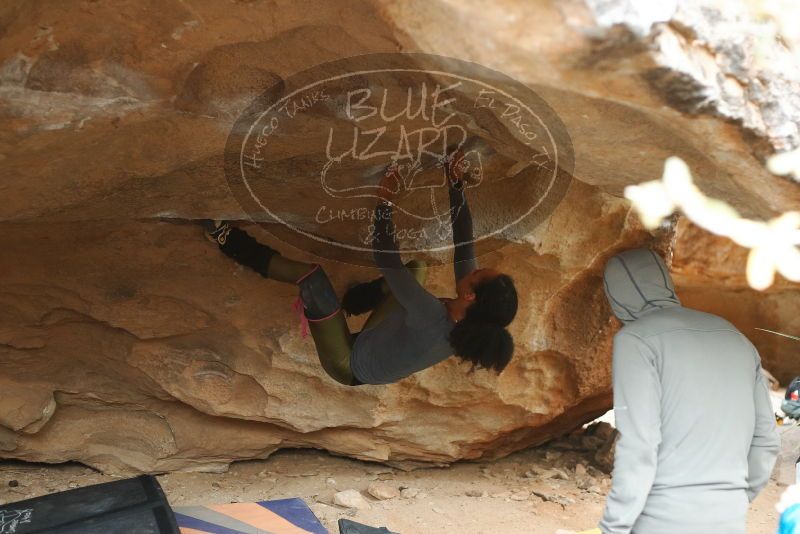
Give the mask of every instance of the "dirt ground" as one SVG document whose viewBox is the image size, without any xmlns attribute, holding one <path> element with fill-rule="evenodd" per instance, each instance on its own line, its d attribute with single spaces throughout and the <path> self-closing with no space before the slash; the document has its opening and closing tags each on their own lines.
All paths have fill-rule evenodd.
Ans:
<svg viewBox="0 0 800 534">
<path fill-rule="evenodd" d="M 227 473 L 175 473 L 158 476 L 172 506 L 254 501 L 292 497 L 302 497 L 332 534 L 338 534 L 337 519 L 344 517 L 404 534 L 450 533 L 475 534 L 547 534 L 592 528 L 600 518 L 611 478 L 593 468 L 587 453 L 560 450 L 551 445 L 521 451 L 498 461 L 459 463 L 447 468 L 431 468 L 405 472 L 379 465 L 331 456 L 323 452 L 308 450 L 282 451 L 263 461 L 251 461 L 234 464 Z M 7 503 L 58 491 L 114 480 L 82 465 L 70 464 L 52 466 L 5 462 L 0 465 L 0 503 Z M 778 522 L 774 506 L 782 491 L 773 481 L 751 506 L 748 534 L 773 534 Z M 333 504 L 334 493 L 349 489 L 362 491 L 370 509 L 347 509 Z M 366 490 L 377 481 L 402 491 L 402 495 L 381 501 L 372 498 Z"/>
</svg>

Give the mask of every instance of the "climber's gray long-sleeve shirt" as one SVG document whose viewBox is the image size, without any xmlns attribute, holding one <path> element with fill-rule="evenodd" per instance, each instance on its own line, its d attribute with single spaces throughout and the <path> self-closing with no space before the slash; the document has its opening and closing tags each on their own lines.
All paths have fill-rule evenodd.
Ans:
<svg viewBox="0 0 800 534">
<path fill-rule="evenodd" d="M 753 345 L 732 325 L 720 317 L 681 307 L 663 260 L 647 248 L 622 252 L 610 260 L 605 271 L 605 290 L 615 315 L 626 324 L 614 337 L 613 360 L 614 410 L 620 438 L 617 444 L 612 486 L 600 526 L 603 534 L 706 534 L 710 533 L 745 534 L 747 505 L 767 483 L 780 446 L 768 391 L 760 370 L 760 358 Z"/>
<path fill-rule="evenodd" d="M 453 354 L 448 338 L 454 326 L 443 303 L 423 288 L 404 265 L 400 256 L 395 239 L 391 205 L 382 203 L 376 207 L 374 253 L 375 261 L 391 290 L 401 306 L 374 327 L 361 332 L 355 342 L 351 359 L 351 369 L 355 377 L 363 384 L 386 384 L 396 382 L 414 373 L 432 366 Z M 455 247 L 454 265 L 456 281 L 476 269 L 473 245 L 471 216 L 463 192 L 450 187 L 451 220 Z"/>
</svg>

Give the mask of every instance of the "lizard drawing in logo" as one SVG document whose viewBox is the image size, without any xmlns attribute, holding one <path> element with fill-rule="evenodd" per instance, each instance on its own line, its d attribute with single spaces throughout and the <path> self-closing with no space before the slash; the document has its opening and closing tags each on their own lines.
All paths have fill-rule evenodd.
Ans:
<svg viewBox="0 0 800 534">
<path fill-rule="evenodd" d="M 465 129 L 456 125 L 449 125 L 447 130 L 457 129 L 458 142 L 448 144 L 448 131 L 444 131 L 436 138 L 417 150 L 407 150 L 408 144 L 400 141 L 401 148 L 392 153 L 381 152 L 378 156 L 381 163 L 368 167 L 359 186 L 341 182 L 340 176 L 347 172 L 345 162 L 347 154 L 329 158 L 320 173 L 321 187 L 329 197 L 351 199 L 360 198 L 380 200 L 382 190 L 386 190 L 395 198 L 406 200 L 395 204 L 398 211 L 414 219 L 424 228 L 429 228 L 433 223 L 437 239 L 442 241 L 450 238 L 452 216 L 456 218 L 463 205 L 450 207 L 449 203 L 437 201 L 437 193 L 441 199 L 448 189 L 446 166 L 456 166 L 464 177 L 464 189 L 478 188 L 484 181 L 483 154 L 491 148 L 478 137 L 468 137 Z M 363 239 L 367 245 L 371 239 L 369 235 Z"/>
</svg>

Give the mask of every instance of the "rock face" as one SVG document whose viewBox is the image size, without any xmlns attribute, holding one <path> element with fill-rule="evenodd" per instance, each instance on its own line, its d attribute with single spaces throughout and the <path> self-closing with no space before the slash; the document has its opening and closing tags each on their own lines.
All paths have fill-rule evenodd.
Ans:
<svg viewBox="0 0 800 534">
<path fill-rule="evenodd" d="M 784 386 L 800 373 L 800 342 L 756 329 L 761 328 L 796 335 L 800 330 L 800 318 L 796 312 L 800 303 L 800 287 L 781 279 L 767 291 L 761 292 L 749 288 L 744 277 L 747 255 L 747 251 L 728 241 L 703 232 L 682 220 L 678 226 L 677 237 L 672 265 L 674 278 L 683 304 L 725 317 L 740 329 L 756 346 L 762 358 L 762 363 Z"/>
<path fill-rule="evenodd" d="M 610 345 L 616 326 L 605 303 L 600 276 L 605 259 L 620 249 L 650 243 L 674 254 L 674 270 L 685 302 L 729 317 L 747 332 L 763 353 L 766 366 L 782 380 L 792 375 L 796 351 L 788 342 L 752 332 L 753 325 L 798 333 L 798 289 L 783 283 L 764 295 L 746 290 L 742 277 L 742 253 L 681 223 L 673 233 L 657 237 L 644 232 L 620 195 L 623 185 L 659 177 L 665 156 L 680 155 L 691 165 L 702 188 L 750 215 L 764 217 L 800 205 L 800 186 L 766 173 L 760 159 L 767 148 L 797 145 L 796 79 L 776 73 L 758 102 L 748 85 L 735 106 L 672 64 L 679 52 L 684 66 L 695 66 L 697 42 L 686 35 L 692 19 L 629 29 L 605 27 L 608 17 L 582 2 L 512 2 L 501 7 L 479 2 L 282 2 L 243 1 L 192 7 L 179 0 L 122 2 L 5 2 L 0 9 L 0 228 L 0 457 L 44 462 L 78 461 L 111 473 L 223 469 L 233 460 L 264 457 L 283 447 L 314 447 L 357 458 L 408 465 L 501 455 L 561 435 L 610 408 Z M 559 208 L 531 233 L 481 257 L 481 262 L 514 275 L 522 301 L 513 329 L 516 357 L 503 374 L 471 373 L 454 358 L 391 386 L 342 387 L 320 369 L 311 340 L 301 338 L 291 306 L 297 291 L 237 267 L 202 238 L 197 218 L 246 218 L 225 182 L 222 157 L 228 132 L 243 109 L 265 88 L 313 65 L 359 53 L 421 51 L 470 60 L 505 73 L 534 88 L 564 120 L 575 147 L 574 177 Z M 375 275 L 372 269 L 323 260 L 337 290 Z M 452 294 L 452 266 L 434 267 L 427 288 L 443 297 Z M 249 226 L 256 237 L 291 255 L 314 262 L 320 259 L 290 248 L 259 226 Z M 725 65 L 727 49 L 705 43 L 703 60 Z M 736 70 L 737 84 L 764 83 L 749 67 Z M 689 107 L 683 104 L 703 93 L 704 105 Z"/>
</svg>

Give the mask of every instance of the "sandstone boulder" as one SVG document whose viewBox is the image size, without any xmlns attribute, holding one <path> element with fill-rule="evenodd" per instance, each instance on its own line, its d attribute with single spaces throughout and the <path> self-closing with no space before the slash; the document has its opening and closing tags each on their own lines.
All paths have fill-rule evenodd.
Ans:
<svg viewBox="0 0 800 534">
<path fill-rule="evenodd" d="M 763 295 L 745 289 L 741 273 L 742 252 L 681 224 L 659 236 L 646 233 L 620 194 L 626 184 L 659 178 L 664 158 L 678 154 L 690 164 L 702 188 L 752 216 L 767 217 L 800 204 L 800 186 L 763 169 L 764 154 L 797 145 L 797 79 L 789 72 L 763 71 L 748 63 L 749 43 L 732 43 L 713 29 L 727 14 L 690 10 L 651 20 L 602 7 L 628 2 L 538 1 L 497 4 L 416 0 L 394 3 L 361 0 L 293 2 L 241 1 L 191 6 L 178 0 L 121 1 L 113 3 L 9 1 L 0 8 L 0 251 L 0 457 L 40 462 L 78 461 L 110 473 L 224 469 L 232 461 L 265 457 L 281 447 L 313 447 L 356 458 L 407 466 L 497 456 L 565 434 L 610 409 L 610 342 L 616 328 L 603 294 L 601 274 L 605 259 L 622 248 L 650 244 L 674 255 L 674 268 L 685 303 L 728 316 L 750 335 L 779 380 L 791 375 L 796 351 L 788 342 L 752 332 L 752 326 L 798 331 L 798 287 L 782 283 Z M 535 90 L 563 120 L 575 149 L 575 166 L 563 199 L 547 220 L 523 236 L 494 244 L 479 260 L 514 275 L 523 301 L 512 330 L 517 355 L 504 374 L 470 373 L 454 358 L 391 386 L 342 387 L 328 378 L 319 366 L 311 340 L 301 338 L 291 307 L 297 291 L 237 267 L 203 238 L 198 218 L 238 219 L 262 241 L 299 258 L 323 263 L 337 289 L 375 276 L 374 269 L 310 255 L 268 225 L 252 225 L 224 178 L 224 145 L 237 117 L 253 98 L 310 66 L 360 54 L 396 51 L 433 53 L 472 61 L 504 73 Z M 443 297 L 452 293 L 452 266 L 433 267 L 428 288 Z M 285 140 L 285 150 L 301 160 L 308 147 L 302 137 Z M 511 207 L 520 200 L 510 193 L 499 200 Z"/>
</svg>

